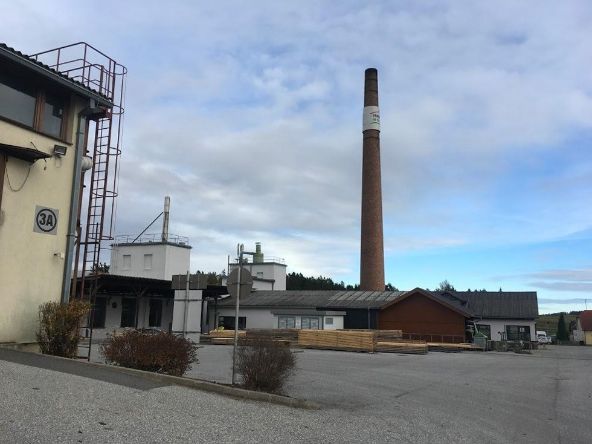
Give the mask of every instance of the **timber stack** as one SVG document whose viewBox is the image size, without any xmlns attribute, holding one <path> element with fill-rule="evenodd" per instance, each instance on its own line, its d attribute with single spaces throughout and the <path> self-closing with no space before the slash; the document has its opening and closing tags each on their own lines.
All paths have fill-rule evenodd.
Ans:
<svg viewBox="0 0 592 444">
<path fill-rule="evenodd" d="M 306 348 L 325 349 L 351 351 L 370 352 L 374 352 L 375 348 L 375 332 L 369 331 L 341 330 L 300 330 L 298 333 L 298 346 Z"/>
</svg>

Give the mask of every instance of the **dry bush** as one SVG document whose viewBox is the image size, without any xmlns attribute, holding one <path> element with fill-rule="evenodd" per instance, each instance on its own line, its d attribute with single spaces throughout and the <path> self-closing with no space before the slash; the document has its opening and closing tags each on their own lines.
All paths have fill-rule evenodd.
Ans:
<svg viewBox="0 0 592 444">
<path fill-rule="evenodd" d="M 39 326 L 36 336 L 40 348 L 42 353 L 69 358 L 73 358 L 77 356 L 80 335 L 79 330 L 82 322 L 88 314 L 90 310 L 90 303 L 78 300 L 73 300 L 66 304 L 62 304 L 59 302 L 47 302 L 39 306 Z"/>
<path fill-rule="evenodd" d="M 159 331 L 144 331 L 129 329 L 120 334 L 112 336 L 102 345 L 101 351 L 108 363 L 130 368 L 177 376 L 181 376 L 190 368 L 192 363 L 197 363 L 197 348 L 194 342 L 171 333 Z"/>
<path fill-rule="evenodd" d="M 295 358 L 289 347 L 282 343 L 271 340 L 267 338 L 243 338 L 240 342 L 237 354 L 237 371 L 241 374 L 244 387 L 249 389 L 274 393 L 281 393 L 288 379 L 292 373 L 295 367 Z"/>
</svg>

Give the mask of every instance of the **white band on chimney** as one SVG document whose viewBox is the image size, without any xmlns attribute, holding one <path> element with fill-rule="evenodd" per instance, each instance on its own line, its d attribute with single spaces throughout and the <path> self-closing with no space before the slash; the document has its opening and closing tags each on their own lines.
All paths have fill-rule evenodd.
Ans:
<svg viewBox="0 0 592 444">
<path fill-rule="evenodd" d="M 365 106 L 363 113 L 363 131 L 372 129 L 376 130 L 380 130 L 380 123 L 379 106 Z"/>
</svg>

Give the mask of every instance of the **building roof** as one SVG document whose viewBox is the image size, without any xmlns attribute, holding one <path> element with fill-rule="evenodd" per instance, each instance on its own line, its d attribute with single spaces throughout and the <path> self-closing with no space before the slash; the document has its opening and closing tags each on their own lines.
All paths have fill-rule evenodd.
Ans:
<svg viewBox="0 0 592 444">
<path fill-rule="evenodd" d="M 420 292 L 467 317 L 486 318 L 532 319 L 538 316 L 538 305 L 536 292 L 446 292 L 428 291 L 417 288 L 409 291 L 355 291 L 333 290 L 320 291 L 304 290 L 291 290 L 283 291 L 275 290 L 255 291 L 240 300 L 241 307 L 262 308 L 298 308 L 348 310 L 356 309 L 377 310 L 399 302 L 415 293 Z M 234 306 L 236 300 L 231 297 L 220 302 L 219 306 Z"/>
<path fill-rule="evenodd" d="M 491 292 L 476 291 L 472 292 L 452 292 L 455 296 L 467 302 L 468 309 L 473 313 L 474 317 L 481 318 L 496 318 L 533 319 L 538 316 L 538 301 L 536 292 Z"/>
<path fill-rule="evenodd" d="M 585 331 L 592 331 L 592 310 L 585 310 L 581 312 L 579 316 L 582 330 Z"/>
<path fill-rule="evenodd" d="M 104 95 L 76 80 L 33 58 L 5 44 L 0 42 L 0 58 L 8 59 L 26 68 L 36 72 L 48 79 L 58 83 L 65 87 L 82 96 L 94 99 L 101 105 L 111 107 L 113 106 L 112 101 Z"/>
</svg>

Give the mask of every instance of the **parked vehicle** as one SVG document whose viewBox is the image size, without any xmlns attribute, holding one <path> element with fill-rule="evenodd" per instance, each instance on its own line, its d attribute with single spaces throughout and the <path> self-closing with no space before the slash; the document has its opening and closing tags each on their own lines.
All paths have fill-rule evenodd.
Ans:
<svg viewBox="0 0 592 444">
<path fill-rule="evenodd" d="M 537 331 L 537 339 L 539 344 L 548 344 L 552 342 L 550 337 L 546 335 L 546 332 L 544 331 Z"/>
</svg>

